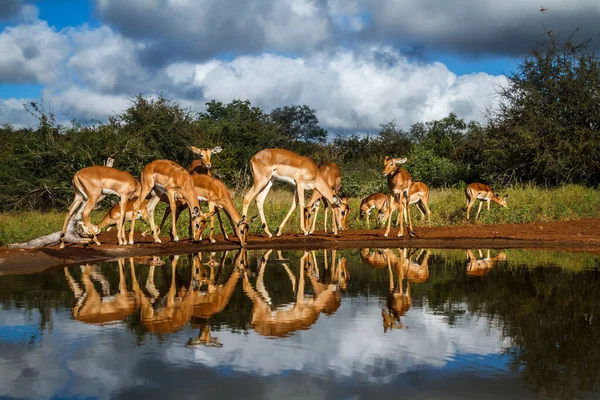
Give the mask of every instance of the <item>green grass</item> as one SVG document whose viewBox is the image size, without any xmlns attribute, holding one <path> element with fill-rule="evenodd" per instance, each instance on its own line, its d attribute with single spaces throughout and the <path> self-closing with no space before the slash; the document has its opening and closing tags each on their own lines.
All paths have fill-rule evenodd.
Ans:
<svg viewBox="0 0 600 400">
<path fill-rule="evenodd" d="M 508 194 L 508 210 L 492 202 L 490 214 L 484 205 L 478 223 L 488 224 L 507 223 L 520 223 L 574 220 L 592 218 L 600 218 L 600 190 L 573 185 L 569 185 L 553 189 L 546 189 L 533 186 L 513 187 L 497 192 L 502 195 Z M 66 211 L 55 211 L 44 213 L 34 211 L 30 212 L 14 212 L 0 214 L 0 245 L 29 240 L 61 229 Z M 463 189 L 437 189 L 430 192 L 429 206 L 432 212 L 431 218 L 432 226 L 465 224 L 465 197 Z M 265 206 L 265 213 L 271 232 L 274 232 L 289 210 L 292 200 L 292 193 L 284 190 L 273 190 L 268 196 Z M 365 223 L 359 220 L 360 198 L 350 198 L 349 202 L 351 211 L 348 223 L 352 229 L 368 229 Z M 299 232 L 299 217 L 297 209 L 285 227 L 284 232 Z M 188 228 L 188 214 L 184 212 L 178 222 L 178 231 L 182 238 L 187 236 Z M 414 225 L 421 226 L 426 224 L 415 207 L 411 206 Z M 157 207 L 155 214 L 156 222 L 160 222 L 166 205 L 161 203 Z M 103 209 L 92 212 L 92 222 L 98 223 L 104 214 Z M 251 229 L 256 233 L 263 232 L 258 217 Z M 236 195 L 233 200 L 241 214 L 242 195 Z M 254 201 L 248 212 L 249 216 L 258 215 Z M 321 208 L 316 228 L 321 229 L 323 213 Z M 135 226 L 142 230 L 149 229 L 147 224 L 138 222 Z M 375 227 L 375 214 L 371 213 L 371 228 Z M 471 211 L 471 220 L 475 218 L 477 203 Z M 227 218 L 223 218 L 225 227 L 231 232 Z M 163 231 L 169 230 L 170 222 L 169 218 Z M 208 235 L 208 229 L 204 229 L 204 236 Z M 215 230 L 220 233 L 218 226 Z"/>
</svg>

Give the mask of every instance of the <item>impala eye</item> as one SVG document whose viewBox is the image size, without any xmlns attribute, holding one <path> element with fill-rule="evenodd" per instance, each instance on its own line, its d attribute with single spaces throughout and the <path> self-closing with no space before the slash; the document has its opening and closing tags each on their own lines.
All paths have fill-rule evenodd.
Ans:
<svg viewBox="0 0 600 400">
<path fill-rule="evenodd" d="M 196 229 L 200 229 L 200 225 L 198 224 L 196 224 Z"/>
</svg>

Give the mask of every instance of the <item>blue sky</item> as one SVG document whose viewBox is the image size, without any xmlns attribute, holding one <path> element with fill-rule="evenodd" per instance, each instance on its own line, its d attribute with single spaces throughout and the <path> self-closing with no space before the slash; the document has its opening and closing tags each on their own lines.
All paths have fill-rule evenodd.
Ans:
<svg viewBox="0 0 600 400">
<path fill-rule="evenodd" d="M 513 72 L 524 55 L 539 42 L 545 27 L 567 33 L 579 26 L 582 39 L 597 37 L 600 30 L 596 27 L 600 9 L 594 0 L 575 0 L 567 6 L 556 0 L 546 1 L 547 12 L 540 13 L 538 3 L 531 0 L 507 0 L 501 4 L 490 0 L 464 0 L 463 4 L 382 0 L 232 0 L 226 4 L 218 0 L 163 0 L 149 1 L 95 0 L 4 0 L 0 5 L 0 103 L 0 122 L 26 127 L 31 121 L 22 108 L 22 102 L 43 100 L 61 121 L 77 120 L 84 123 L 104 119 L 126 108 L 131 97 L 139 93 L 149 96 L 165 95 L 198 112 L 208 100 L 246 99 L 267 110 L 289 104 L 306 104 L 315 109 L 322 125 L 332 131 L 371 131 L 392 120 L 405 127 L 414 123 L 441 118 L 452 112 L 468 120 L 484 121 L 483 110 L 497 105 L 497 87 L 508 84 L 504 74 Z"/>
</svg>

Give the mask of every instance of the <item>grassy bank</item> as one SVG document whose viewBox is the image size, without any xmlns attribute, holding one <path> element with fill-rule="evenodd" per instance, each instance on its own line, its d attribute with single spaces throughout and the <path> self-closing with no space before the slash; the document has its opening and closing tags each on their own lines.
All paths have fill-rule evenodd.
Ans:
<svg viewBox="0 0 600 400">
<path fill-rule="evenodd" d="M 600 218 L 600 191 L 580 186 L 571 185 L 553 189 L 545 189 L 532 186 L 514 187 L 499 192 L 501 195 L 508 194 L 508 210 L 493 203 L 489 216 L 484 204 L 479 223 L 483 224 L 564 221 L 591 218 Z M 25 212 L 0 214 L 0 245 L 28 240 L 60 230 L 64 221 L 65 212 L 54 211 L 45 213 L 37 212 Z M 465 223 L 465 197 L 462 189 L 438 189 L 431 191 L 429 205 L 432 212 L 431 221 L 433 226 L 453 225 Z M 265 206 L 266 218 L 273 233 L 285 216 L 291 204 L 292 193 L 281 190 L 271 192 Z M 350 227 L 356 229 L 364 229 L 368 228 L 364 222 L 360 221 L 358 212 L 361 199 L 353 198 L 349 200 L 351 211 L 348 222 Z M 297 209 L 288 222 L 284 232 L 299 231 L 299 219 Z M 187 214 L 183 213 L 178 223 L 181 237 L 185 237 L 187 233 Z M 415 226 L 425 225 L 415 207 L 411 205 Z M 106 211 L 99 210 L 92 213 L 92 222 L 98 223 Z M 161 219 L 166 205 L 160 203 L 155 216 L 157 221 Z M 262 232 L 258 218 L 252 225 L 253 232 Z M 241 213 L 242 196 L 238 195 L 233 198 Z M 249 211 L 250 216 L 257 214 L 254 201 Z M 148 225 L 143 222 L 136 224 L 141 230 L 148 229 Z M 322 229 L 322 209 L 317 224 L 318 230 Z M 472 208 L 472 220 L 476 212 L 477 204 Z M 371 229 L 374 225 L 374 214 L 371 218 Z M 226 228 L 230 231 L 229 224 L 224 217 Z"/>
</svg>

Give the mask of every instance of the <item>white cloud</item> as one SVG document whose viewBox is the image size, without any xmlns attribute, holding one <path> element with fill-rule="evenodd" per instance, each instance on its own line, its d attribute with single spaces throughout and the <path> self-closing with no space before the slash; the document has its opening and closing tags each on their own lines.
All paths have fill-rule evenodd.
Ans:
<svg viewBox="0 0 600 400">
<path fill-rule="evenodd" d="M 494 76 L 482 73 L 457 77 L 441 63 L 425 64 L 410 63 L 396 51 L 387 47 L 372 47 L 353 52 L 341 49 L 333 54 L 322 53 L 306 58 L 292 58 L 269 54 L 258 56 L 239 57 L 229 62 L 219 62 L 211 61 L 197 66 L 194 84 L 201 88 L 205 98 L 227 102 L 235 98 L 250 99 L 253 103 L 269 109 L 287 104 L 306 104 L 316 109 L 321 123 L 331 129 L 377 129 L 379 124 L 394 120 L 401 126 L 406 127 L 416 122 L 442 118 L 453 112 L 464 119 L 483 120 L 482 110 L 497 104 L 496 87 L 507 82 L 505 76 Z"/>
<path fill-rule="evenodd" d="M 52 84 L 59 78 L 61 68 L 69 53 L 69 45 L 67 37 L 49 27 L 47 22 L 37 20 L 33 23 L 17 25 L 13 27 L 6 27 L 0 34 L 0 83 L 35 83 Z"/>
</svg>

